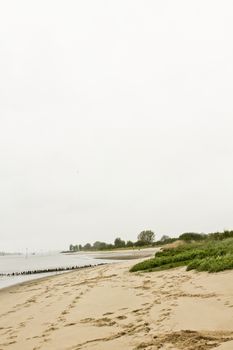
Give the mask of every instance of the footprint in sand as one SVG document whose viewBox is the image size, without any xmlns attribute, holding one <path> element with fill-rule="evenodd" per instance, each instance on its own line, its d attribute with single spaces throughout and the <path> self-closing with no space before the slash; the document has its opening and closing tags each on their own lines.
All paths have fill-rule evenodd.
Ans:
<svg viewBox="0 0 233 350">
<path fill-rule="evenodd" d="M 133 313 L 137 313 L 141 311 L 141 309 L 136 309 L 131 312 Z"/>
<path fill-rule="evenodd" d="M 72 322 L 71 323 L 65 324 L 64 327 L 67 327 L 74 326 L 78 323 Z"/>
<path fill-rule="evenodd" d="M 109 318 L 105 317 L 105 318 L 98 319 L 93 322 L 94 325 L 98 327 L 111 326 L 115 325 L 117 323 Z"/>
<path fill-rule="evenodd" d="M 91 322 L 95 320 L 94 318 L 86 318 L 79 321 L 82 323 L 87 323 Z"/>
<path fill-rule="evenodd" d="M 117 316 L 116 319 L 121 320 L 127 319 L 127 316 L 123 315 L 119 315 L 121 316 Z"/>
</svg>

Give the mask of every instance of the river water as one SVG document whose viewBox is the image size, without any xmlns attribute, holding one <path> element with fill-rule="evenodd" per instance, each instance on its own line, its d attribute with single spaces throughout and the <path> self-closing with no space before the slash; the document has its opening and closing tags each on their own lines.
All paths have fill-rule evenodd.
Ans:
<svg viewBox="0 0 233 350">
<path fill-rule="evenodd" d="M 10 255 L 0 256 L 0 274 L 36 270 L 45 269 L 49 269 L 63 267 L 61 268 L 76 266 L 96 265 L 102 263 L 109 263 L 112 261 L 106 260 L 102 260 L 95 259 L 93 255 L 83 254 L 67 254 L 54 253 L 50 254 L 46 254 L 30 255 L 26 256 L 22 255 Z M 9 276 L 0 277 L 0 288 L 8 287 L 9 286 L 26 281 L 43 277 L 54 274 L 55 273 L 45 273 L 41 274 L 19 276 L 15 276 L 7 277 Z"/>
</svg>

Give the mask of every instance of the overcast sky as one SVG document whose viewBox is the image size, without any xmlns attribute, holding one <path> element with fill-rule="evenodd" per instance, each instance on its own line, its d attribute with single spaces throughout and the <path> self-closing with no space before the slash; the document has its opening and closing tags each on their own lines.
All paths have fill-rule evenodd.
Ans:
<svg viewBox="0 0 233 350">
<path fill-rule="evenodd" d="M 140 231 L 147 228 L 154 230 L 158 238 L 165 234 L 172 236 L 185 232 L 206 232 L 233 228 L 233 48 L 232 40 L 233 26 L 233 1 L 199 0 L 192 1 L 182 0 L 131 0 L 35 1 L 1 0 L 0 13 L 0 250 L 66 249 L 70 243 L 84 243 L 99 240 L 110 242 L 116 237 L 134 240 Z"/>
</svg>

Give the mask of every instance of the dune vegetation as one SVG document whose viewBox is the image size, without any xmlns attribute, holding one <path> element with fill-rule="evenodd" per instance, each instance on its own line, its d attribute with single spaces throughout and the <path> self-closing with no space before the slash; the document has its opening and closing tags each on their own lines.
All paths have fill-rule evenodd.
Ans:
<svg viewBox="0 0 233 350">
<path fill-rule="evenodd" d="M 134 272 L 143 270 L 150 271 L 156 271 L 173 268 L 181 266 L 186 266 L 188 271 L 193 269 L 199 271 L 217 272 L 229 269 L 233 269 L 233 238 L 225 238 L 227 235 L 223 233 L 213 236 L 208 236 L 204 239 L 193 242 L 194 241 L 187 241 L 175 248 L 167 248 L 165 247 L 160 251 L 156 253 L 154 258 L 141 262 L 133 266 L 129 271 Z"/>
</svg>

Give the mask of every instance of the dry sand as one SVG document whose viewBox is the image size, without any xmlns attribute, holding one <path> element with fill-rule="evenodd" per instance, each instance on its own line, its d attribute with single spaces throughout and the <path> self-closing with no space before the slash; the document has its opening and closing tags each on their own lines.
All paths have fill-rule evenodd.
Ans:
<svg viewBox="0 0 233 350">
<path fill-rule="evenodd" d="M 199 350 L 210 349 L 233 350 L 233 271 L 214 274 L 186 272 L 184 268 L 161 272 L 132 274 L 127 271 L 134 261 L 119 264 L 105 265 L 90 269 L 73 272 L 27 283 L 0 291 L 0 350 L 27 350 L 49 349 L 56 350 L 134 350 L 146 349 Z"/>
<path fill-rule="evenodd" d="M 92 253 L 93 257 L 97 259 L 110 260 L 130 260 L 134 259 L 145 258 L 154 257 L 155 253 L 161 249 L 157 247 L 156 248 L 152 248 L 134 249 L 129 249 L 109 251 L 102 251 L 97 253 L 95 252 Z M 90 252 L 87 254 L 90 255 Z"/>
</svg>

